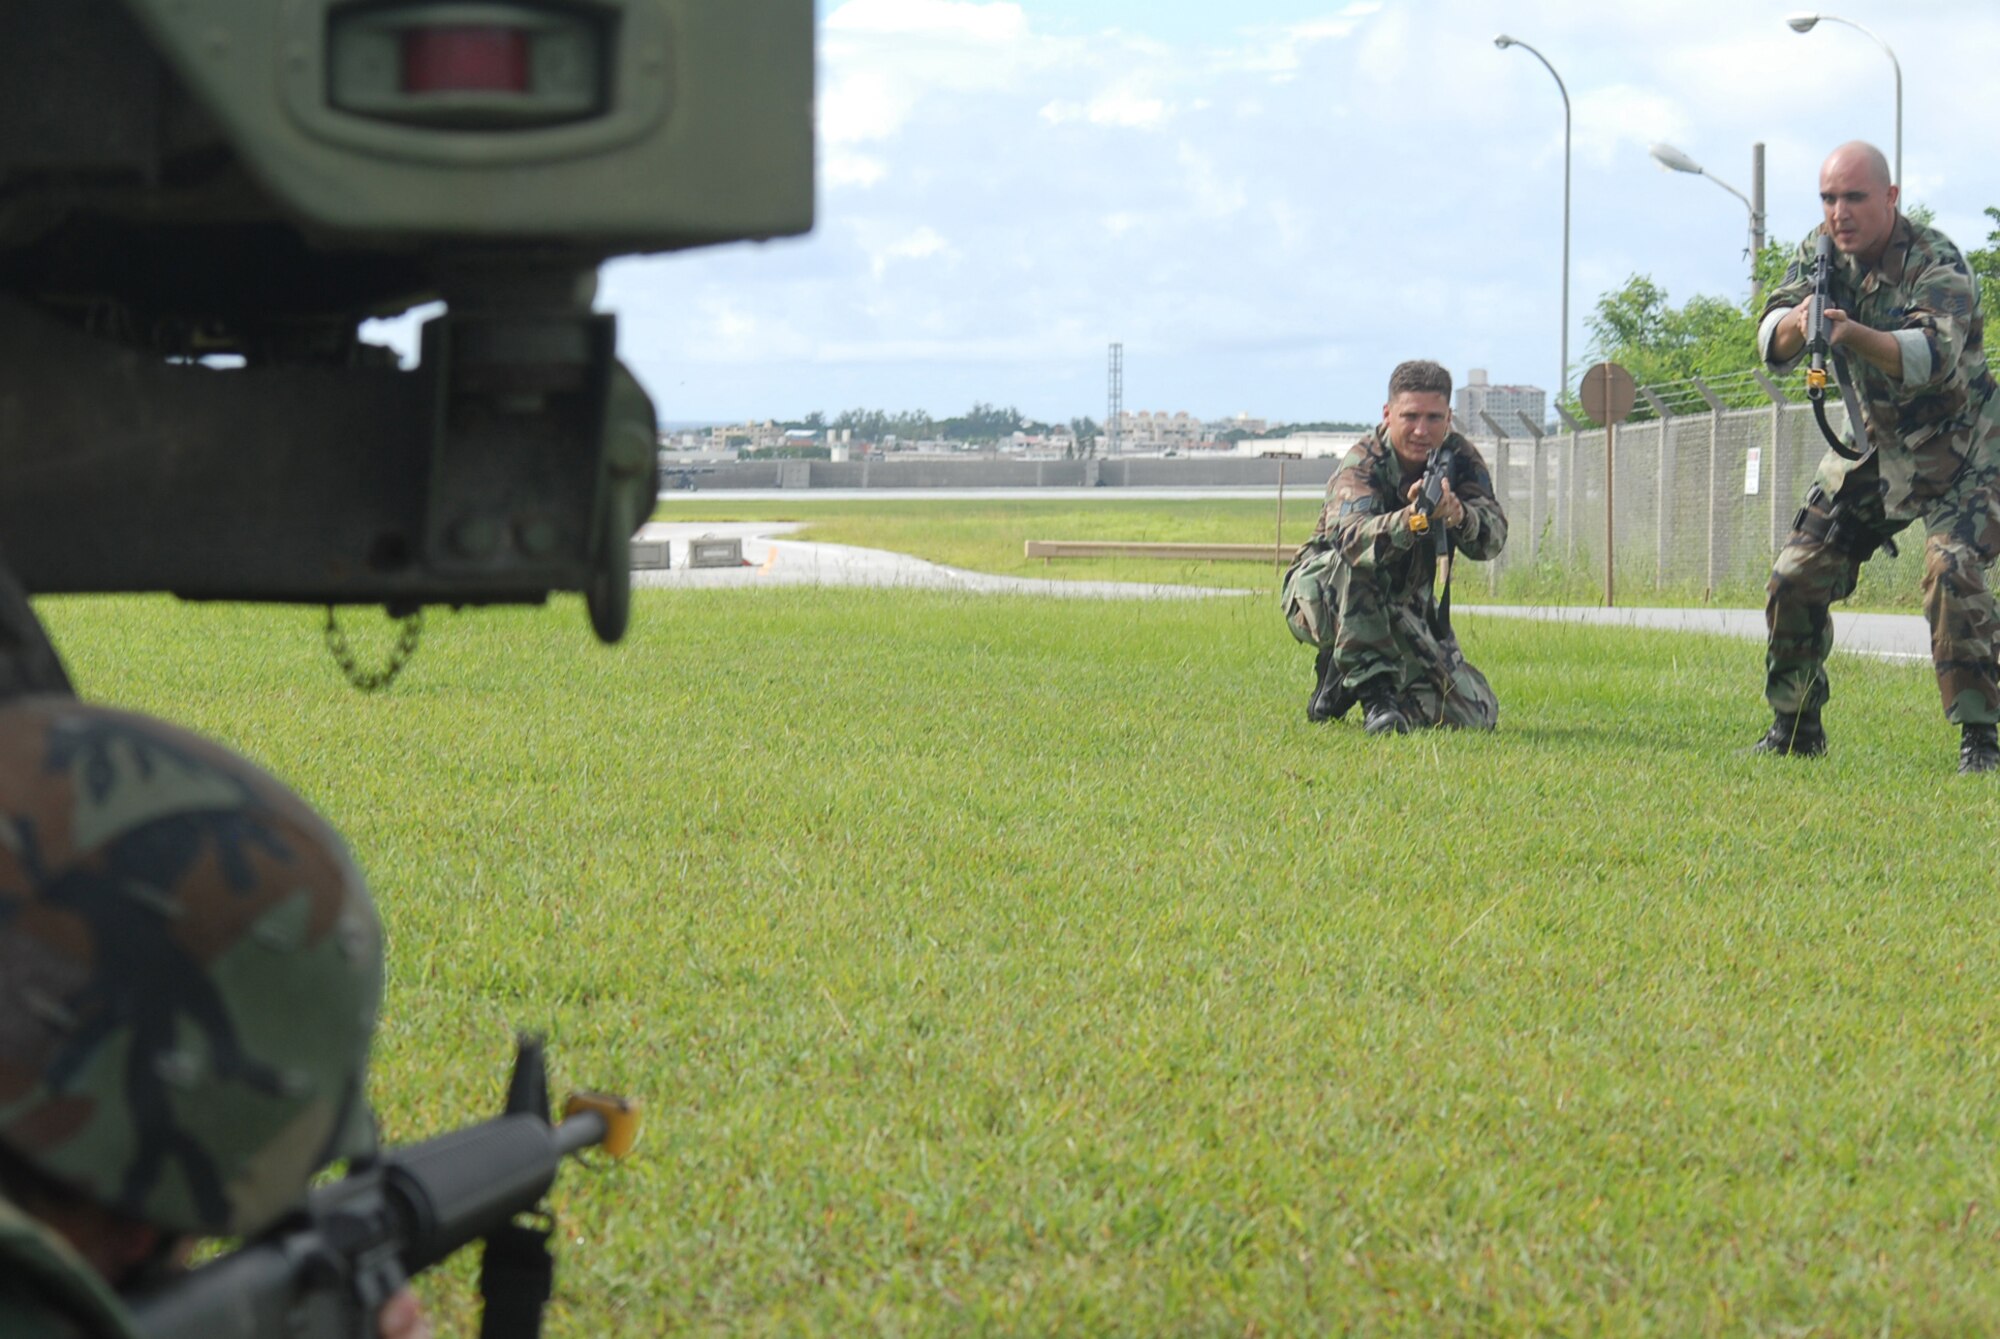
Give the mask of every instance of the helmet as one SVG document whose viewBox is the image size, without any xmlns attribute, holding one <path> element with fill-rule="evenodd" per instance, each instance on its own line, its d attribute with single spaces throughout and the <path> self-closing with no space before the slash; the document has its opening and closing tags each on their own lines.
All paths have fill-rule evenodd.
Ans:
<svg viewBox="0 0 2000 1339">
<path fill-rule="evenodd" d="M 176 1234 L 241 1235 L 255 1232 L 300 1199 L 312 1174 L 331 1160 L 368 1154 L 375 1141 L 364 1092 L 367 1052 L 382 996 L 382 934 L 370 897 L 339 835 L 299 797 L 236 753 L 158 720 L 48 695 L 0 703 L 0 1145 L 100 1205 Z"/>
</svg>

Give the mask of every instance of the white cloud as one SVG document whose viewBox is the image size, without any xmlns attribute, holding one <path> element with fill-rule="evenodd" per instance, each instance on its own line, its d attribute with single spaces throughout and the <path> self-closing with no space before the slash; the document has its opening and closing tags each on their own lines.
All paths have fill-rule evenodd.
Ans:
<svg viewBox="0 0 2000 1339">
<path fill-rule="evenodd" d="M 818 133 L 825 144 L 838 145 L 879 140 L 894 135 L 911 115 L 917 100 L 913 90 L 899 86 L 879 70 L 835 74 L 821 95 L 817 115 Z"/>
<path fill-rule="evenodd" d="M 1045 103 L 1036 114 L 1044 123 L 1053 126 L 1080 123 L 1096 126 L 1132 129 L 1156 129 L 1172 115 L 1172 109 L 1164 100 L 1129 89 L 1112 89 L 1086 102 L 1058 99 Z"/>
<path fill-rule="evenodd" d="M 1178 147 L 1178 161 L 1183 170 L 1186 189 L 1192 206 L 1212 217 L 1226 216 L 1241 211 L 1248 202 L 1248 191 L 1241 177 L 1225 175 L 1219 171 L 1213 155 L 1184 140 Z"/>
<path fill-rule="evenodd" d="M 1620 84 L 1593 88 L 1573 95 L 1574 152 L 1605 166 L 1615 161 L 1642 161 L 1652 143 L 1663 141 L 1684 142 L 1691 124 L 1680 100 L 1659 91 Z"/>
<path fill-rule="evenodd" d="M 830 14 L 822 26 L 818 129 L 824 143 L 845 144 L 885 140 L 896 136 L 933 99 L 956 100 L 1013 89 L 1061 58 L 1066 44 L 1033 35 L 1020 4 L 974 3 L 969 0 L 849 0 Z"/>
<path fill-rule="evenodd" d="M 922 260 L 938 257 L 955 260 L 959 253 L 934 229 L 924 226 L 872 252 L 870 259 L 871 272 L 878 281 L 883 277 L 893 260 Z"/>
<path fill-rule="evenodd" d="M 1086 111 L 1087 118 L 1093 125 L 1145 129 L 1156 127 L 1167 118 L 1169 109 L 1162 100 L 1125 90 L 1113 90 L 1093 99 Z"/>
<path fill-rule="evenodd" d="M 1364 20 L 1380 11 L 1383 5 L 1371 2 L 1350 4 L 1336 16 L 1308 21 L 1273 29 L 1250 29 L 1246 34 L 1251 40 L 1248 46 L 1225 54 L 1220 63 L 1224 67 L 1264 74 L 1274 82 L 1288 82 L 1299 76 L 1309 50 L 1323 43 L 1344 40 L 1353 36 Z"/>
<path fill-rule="evenodd" d="M 835 189 L 847 187 L 867 188 L 879 184 L 888 174 L 887 164 L 881 159 L 860 154 L 836 151 L 826 154 L 820 166 L 820 180 L 823 185 Z"/>
<path fill-rule="evenodd" d="M 976 3 L 971 0 L 848 0 L 829 14 L 821 26 L 828 33 L 906 34 L 951 34 L 979 42 L 996 43 L 1016 40 L 1027 32 L 1027 20 L 1019 3 Z"/>
</svg>

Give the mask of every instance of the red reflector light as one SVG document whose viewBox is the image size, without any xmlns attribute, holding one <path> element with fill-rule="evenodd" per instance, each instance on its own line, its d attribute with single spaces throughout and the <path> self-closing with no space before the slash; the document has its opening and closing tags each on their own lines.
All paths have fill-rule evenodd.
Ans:
<svg viewBox="0 0 2000 1339">
<path fill-rule="evenodd" d="M 524 30 L 497 26 L 459 26 L 409 29 L 402 37 L 403 91 L 409 94 L 462 92 L 494 92 L 527 93 L 528 89 L 528 35 Z"/>
</svg>

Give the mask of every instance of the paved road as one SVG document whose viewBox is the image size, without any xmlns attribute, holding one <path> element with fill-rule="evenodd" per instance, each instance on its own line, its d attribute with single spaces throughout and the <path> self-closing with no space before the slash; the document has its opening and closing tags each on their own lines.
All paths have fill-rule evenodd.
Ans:
<svg viewBox="0 0 2000 1339">
<path fill-rule="evenodd" d="M 1067 598 L 1130 599 L 1206 598 L 1268 594 L 1257 590 L 1126 582 L 1050 580 L 1009 577 L 957 569 L 898 553 L 857 547 L 776 538 L 802 528 L 795 522 L 687 523 L 651 521 L 635 537 L 640 540 L 667 540 L 673 565 L 667 570 L 634 570 L 632 580 L 635 588 L 701 588 L 800 585 L 848 585 L 957 590 L 988 594 L 1029 594 Z M 695 569 L 688 567 L 689 541 L 710 536 L 742 539 L 745 567 Z"/>
<path fill-rule="evenodd" d="M 1762 642 L 1767 635 L 1762 610 L 1617 608 L 1528 606 L 1463 606 L 1463 612 L 1489 616 L 1671 630 L 1733 636 Z M 1922 616 L 1835 612 L 1833 616 L 1836 650 L 1894 660 L 1930 661 L 1930 634 Z"/>
</svg>

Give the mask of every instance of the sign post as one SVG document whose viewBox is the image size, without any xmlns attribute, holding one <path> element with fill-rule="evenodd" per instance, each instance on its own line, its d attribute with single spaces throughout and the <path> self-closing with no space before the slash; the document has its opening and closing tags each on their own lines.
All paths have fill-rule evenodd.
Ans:
<svg viewBox="0 0 2000 1339">
<path fill-rule="evenodd" d="M 1629 416 L 1636 400 L 1636 385 L 1630 373 L 1620 365 L 1612 362 L 1599 362 L 1585 372 L 1579 390 L 1581 405 L 1586 415 L 1605 428 L 1605 475 L 1604 492 L 1605 514 L 1604 603 L 1607 608 L 1614 606 L 1614 447 L 1616 426 Z"/>
</svg>

